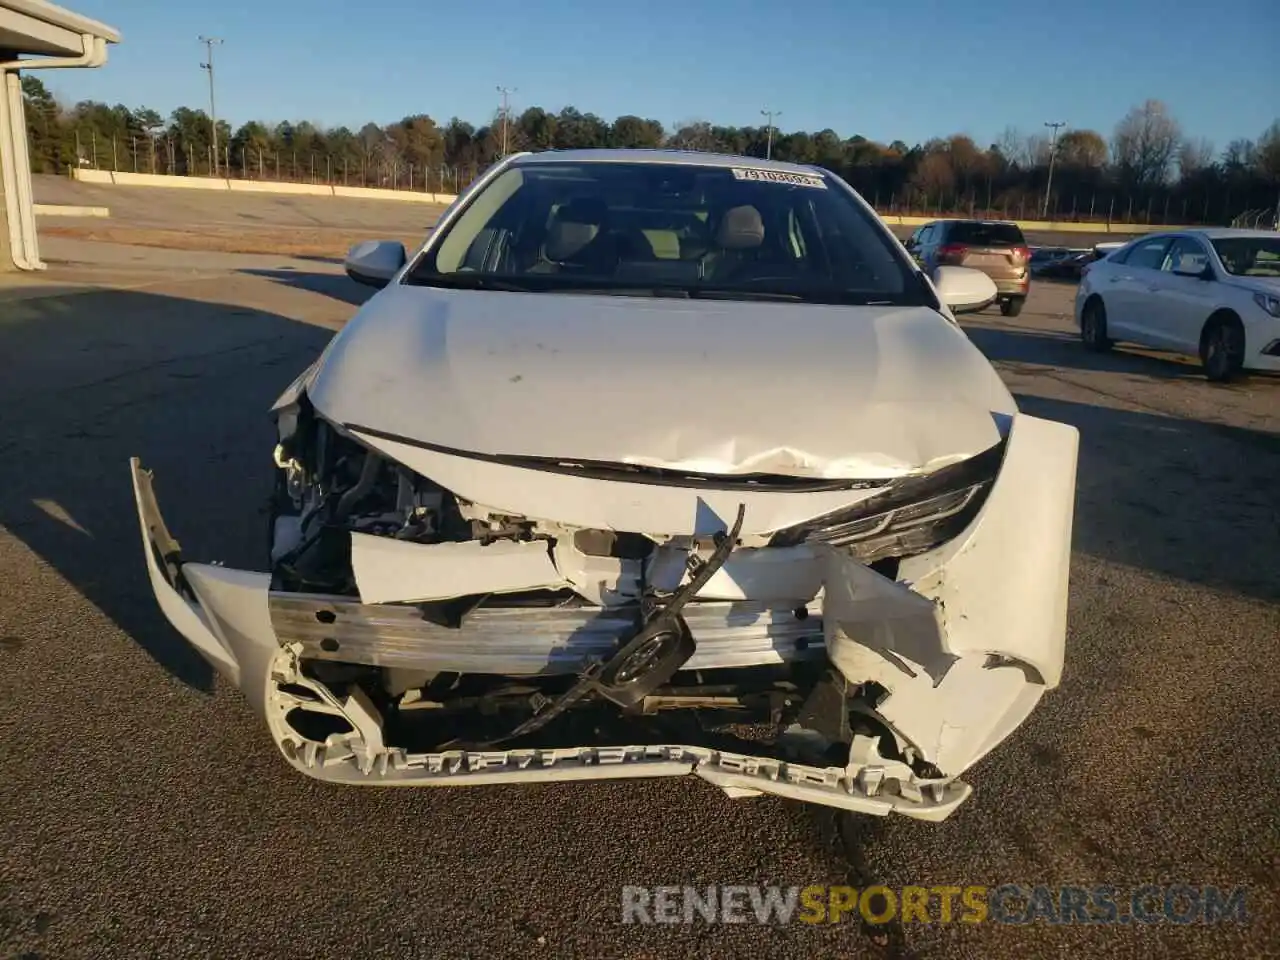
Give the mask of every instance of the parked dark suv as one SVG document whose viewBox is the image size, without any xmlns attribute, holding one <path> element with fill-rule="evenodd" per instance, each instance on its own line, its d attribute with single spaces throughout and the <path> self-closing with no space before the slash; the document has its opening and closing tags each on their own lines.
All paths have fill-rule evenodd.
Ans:
<svg viewBox="0 0 1280 960">
<path fill-rule="evenodd" d="M 989 274 L 997 288 L 1001 312 L 1003 316 L 1018 316 L 1029 291 L 1031 254 L 1019 225 L 1010 221 L 955 220 L 935 220 L 918 228 L 906 242 L 907 250 L 929 271 L 943 265 L 970 267 Z"/>
</svg>

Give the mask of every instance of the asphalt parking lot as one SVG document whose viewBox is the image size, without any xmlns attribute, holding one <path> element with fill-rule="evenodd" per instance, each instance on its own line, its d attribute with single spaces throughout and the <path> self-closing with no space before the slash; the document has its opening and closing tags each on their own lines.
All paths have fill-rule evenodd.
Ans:
<svg viewBox="0 0 1280 960">
<path fill-rule="evenodd" d="M 0 747 L 0 957 L 700 956 L 1103 957 L 1276 957 L 1280 868 L 1280 656 L 1280 380 L 1256 378 L 1223 388 L 1205 382 L 1194 365 L 1131 350 L 1100 357 L 1083 352 L 1070 330 L 1070 286 L 1040 283 L 1018 319 L 987 312 L 965 322 L 1029 413 L 1074 423 L 1082 432 L 1067 667 L 1063 684 L 1001 748 L 966 775 L 977 792 L 952 819 L 935 827 L 902 819 L 841 821 L 822 810 L 766 798 L 731 800 L 697 778 L 574 786 L 385 791 L 324 787 L 290 772 L 236 691 L 214 678 L 160 616 L 147 585 L 126 466 L 133 454 L 155 471 L 159 501 L 187 556 L 261 566 L 272 435 L 266 407 L 364 298 L 331 262 L 108 247 L 67 240 L 45 243 L 55 268 L 39 287 L 0 290 Z M 619 923 L 622 884 L 1113 885 L 1122 890 L 1169 882 L 1248 888 L 1248 923 L 1174 925 L 933 924 L 866 930 L 856 925 L 624 926 Z"/>
</svg>

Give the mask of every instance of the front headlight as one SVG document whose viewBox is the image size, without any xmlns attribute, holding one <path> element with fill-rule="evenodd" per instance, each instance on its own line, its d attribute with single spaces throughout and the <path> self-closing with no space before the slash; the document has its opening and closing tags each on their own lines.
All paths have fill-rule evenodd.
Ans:
<svg viewBox="0 0 1280 960">
<path fill-rule="evenodd" d="M 910 556 L 925 552 L 959 535 L 979 513 L 999 472 L 1007 443 L 1007 436 L 995 446 L 969 459 L 923 476 L 906 477 L 890 485 L 888 489 L 851 507 L 775 533 L 770 542 L 770 546 L 789 546 L 809 540 L 846 548 L 864 564 L 885 558 Z"/>
<path fill-rule="evenodd" d="M 1254 300 L 1263 310 L 1273 317 L 1280 318 L 1280 297 L 1265 293 L 1260 292 L 1254 294 Z"/>
</svg>

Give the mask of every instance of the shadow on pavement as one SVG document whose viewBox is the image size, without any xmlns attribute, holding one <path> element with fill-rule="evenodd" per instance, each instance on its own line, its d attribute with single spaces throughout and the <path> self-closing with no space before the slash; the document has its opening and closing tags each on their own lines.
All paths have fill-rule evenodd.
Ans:
<svg viewBox="0 0 1280 960">
<path fill-rule="evenodd" d="M 965 332 L 973 343 L 993 362 L 1021 363 L 1113 373 L 1126 373 L 1171 380 L 1204 379 L 1201 368 L 1195 364 L 1182 363 L 1174 359 L 1127 352 L 1122 346 L 1107 353 L 1093 353 L 1086 349 L 1077 335 L 1073 334 L 1011 326 L 992 326 L 962 323 Z"/>
<path fill-rule="evenodd" d="M 1085 348 L 1077 334 L 1009 325 L 982 324 L 962 321 L 961 325 L 972 342 L 993 362 L 1022 363 L 1053 367 L 1135 375 L 1159 379 L 1205 382 L 1204 374 L 1198 360 L 1152 349 L 1121 344 L 1106 353 L 1094 353 Z M 1245 379 L 1251 383 L 1280 382 L 1269 374 L 1253 373 Z M 1218 385 L 1217 389 L 1234 389 L 1238 384 Z"/>
<path fill-rule="evenodd" d="M 241 269 L 239 273 L 266 278 L 275 282 L 321 294 L 351 305 L 360 306 L 373 296 L 377 291 L 373 288 L 355 282 L 344 274 L 318 273 L 280 269 L 254 269 Z"/>
<path fill-rule="evenodd" d="M 262 511 L 271 482 L 273 433 L 267 412 L 271 402 L 323 348 L 333 332 L 262 311 L 135 291 L 96 290 L 74 295 L 8 303 L 0 314 L 0 355 L 6 359 L 7 374 L 0 381 L 0 400 L 9 415 L 0 442 L 5 481 L 0 486 L 0 526 L 23 542 L 176 677 L 198 690 L 211 690 L 212 672 L 160 615 L 147 580 L 128 467 L 129 456 L 137 455 L 156 475 L 157 494 L 169 525 L 190 558 L 261 568 L 266 551 L 266 517 Z M 41 598 L 16 596 L 0 581 L 0 606 L 42 602 Z"/>
<path fill-rule="evenodd" d="M 1113 562 L 1268 600 L 1280 600 L 1280 570 L 1273 560 L 1280 551 L 1280 501 L 1275 488 L 1280 472 L 1280 434 L 1028 395 L 1017 395 L 1018 408 L 1031 415 L 1072 424 L 1080 430 L 1080 439 L 1074 549 Z"/>
</svg>

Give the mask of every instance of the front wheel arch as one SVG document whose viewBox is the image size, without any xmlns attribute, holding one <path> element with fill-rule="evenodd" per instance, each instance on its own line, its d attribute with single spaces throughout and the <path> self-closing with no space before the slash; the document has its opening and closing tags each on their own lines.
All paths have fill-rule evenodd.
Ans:
<svg viewBox="0 0 1280 960">
<path fill-rule="evenodd" d="M 1243 370 L 1245 347 L 1245 332 L 1243 322 L 1236 312 L 1228 308 L 1222 308 L 1213 312 L 1206 320 L 1200 335 L 1199 349 L 1200 357 L 1207 378 L 1216 382 L 1224 382 L 1236 378 Z M 1226 338 L 1220 345 L 1221 352 L 1213 352 L 1214 340 L 1221 330 Z"/>
<path fill-rule="evenodd" d="M 1108 336 L 1106 307 L 1102 297 L 1097 293 L 1091 293 L 1081 308 L 1081 337 L 1087 348 L 1095 352 L 1104 352 L 1110 349 L 1114 341 Z M 1097 333 L 1091 336 L 1091 323 L 1099 325 Z"/>
</svg>

